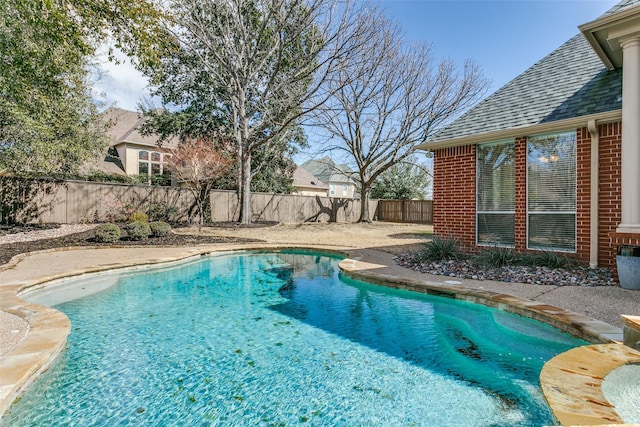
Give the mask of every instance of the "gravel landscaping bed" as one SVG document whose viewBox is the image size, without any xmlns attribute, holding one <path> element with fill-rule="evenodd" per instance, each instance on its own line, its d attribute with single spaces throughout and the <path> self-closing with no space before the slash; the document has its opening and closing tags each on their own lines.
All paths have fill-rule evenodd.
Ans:
<svg viewBox="0 0 640 427">
<path fill-rule="evenodd" d="M 208 231 L 197 235 L 172 233 L 166 236 L 135 241 L 124 238 L 114 244 L 106 243 L 99 243 L 94 240 L 94 224 L 85 225 L 40 225 L 13 227 L 3 226 L 0 230 L 0 265 L 5 264 L 14 256 L 23 253 L 60 247 L 85 246 L 183 246 L 222 243 L 245 243 L 271 241 L 274 235 L 297 236 L 308 231 L 318 235 L 322 234 L 317 225 L 297 226 L 284 226 L 273 223 L 260 223 L 247 226 L 226 223 L 222 224 L 207 224 Z M 562 286 L 617 286 L 614 281 L 612 271 L 604 268 L 592 269 L 584 267 L 576 267 L 569 269 L 554 269 L 545 267 L 511 266 L 492 268 L 478 265 L 469 259 L 457 261 L 422 262 L 419 252 L 409 252 L 398 255 L 394 258 L 398 265 L 417 271 L 454 278 Z M 341 237 L 349 237 L 347 231 L 335 224 Z M 362 238 L 367 229 L 352 230 Z M 333 239 L 326 237 L 322 239 L 325 244 Z M 295 241 L 290 237 L 287 241 Z M 213 229 L 214 235 L 209 234 Z"/>
<path fill-rule="evenodd" d="M 492 268 L 478 265 L 469 260 L 457 260 L 433 262 L 423 262 L 418 251 L 399 255 L 394 258 L 397 264 L 416 271 L 455 278 L 479 280 L 487 280 L 544 285 L 567 286 L 617 286 L 613 278 L 613 274 L 610 269 L 602 268 L 591 269 L 586 267 L 576 267 L 569 269 L 560 268 L 554 269 L 546 267 L 514 266 L 505 266 L 497 268 Z"/>
<path fill-rule="evenodd" d="M 88 246 L 183 246 L 222 243 L 242 243 L 261 242 L 261 240 L 245 238 L 199 235 L 197 236 L 171 233 L 161 237 L 151 237 L 145 240 L 132 241 L 125 238 L 115 243 L 99 243 L 94 240 L 94 225 L 75 225 L 71 226 L 52 227 L 36 229 L 30 228 L 13 228 L 14 234 L 5 229 L 0 237 L 0 265 L 6 264 L 13 256 L 24 253 L 61 247 Z M 74 232 L 84 227 L 85 231 Z"/>
</svg>

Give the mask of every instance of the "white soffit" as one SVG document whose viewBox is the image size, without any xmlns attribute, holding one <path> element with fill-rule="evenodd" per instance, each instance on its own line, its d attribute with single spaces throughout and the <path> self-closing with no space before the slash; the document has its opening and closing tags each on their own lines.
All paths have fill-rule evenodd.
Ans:
<svg viewBox="0 0 640 427">
<path fill-rule="evenodd" d="M 607 68 L 611 70 L 622 67 L 622 52 L 620 48 L 620 41 L 625 38 L 637 36 L 640 36 L 640 4 L 614 14 L 606 16 L 585 24 L 578 27 L 581 31 Z"/>
</svg>

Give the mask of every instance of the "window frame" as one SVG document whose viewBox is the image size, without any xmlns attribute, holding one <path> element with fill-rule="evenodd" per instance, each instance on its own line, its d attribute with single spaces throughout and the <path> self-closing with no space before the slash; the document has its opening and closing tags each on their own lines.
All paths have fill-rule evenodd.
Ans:
<svg viewBox="0 0 640 427">
<path fill-rule="evenodd" d="M 577 253 L 578 233 L 578 200 L 577 196 L 578 190 L 578 165 L 577 158 L 578 146 L 577 130 L 568 130 L 527 136 L 526 140 L 525 155 L 526 183 L 525 181 L 526 191 L 526 204 L 525 208 L 526 230 L 525 238 L 526 242 L 526 249 L 532 251 L 545 251 L 563 253 Z M 572 135 L 574 142 L 574 149 L 573 153 L 574 165 L 574 174 L 575 184 L 573 189 L 575 206 L 573 211 L 566 210 L 550 211 L 530 211 L 529 206 L 529 198 L 530 194 L 529 187 L 530 178 L 529 161 L 529 145 L 530 139 L 536 138 L 556 136 L 562 135 Z M 545 247 L 539 246 L 530 246 L 530 215 L 573 215 L 574 219 L 573 238 L 573 249 L 562 248 L 550 246 Z"/>
<path fill-rule="evenodd" d="M 479 247 L 492 247 L 515 248 L 516 239 L 515 236 L 516 196 L 515 173 L 516 154 L 515 145 L 515 139 L 506 139 L 502 140 L 479 144 L 476 145 L 476 179 L 475 194 L 476 198 L 475 217 L 475 244 Z M 480 174 L 479 159 L 478 155 L 480 146 L 497 145 L 502 145 L 511 144 L 513 151 L 514 173 L 514 204 L 513 211 L 484 211 L 479 209 L 480 205 L 479 200 L 480 194 L 479 187 L 481 183 L 479 175 Z M 513 217 L 514 221 L 513 236 L 514 234 L 513 244 L 500 243 L 480 242 L 479 227 L 479 215 L 487 215 L 485 214 L 512 215 Z"/>
<path fill-rule="evenodd" d="M 160 176 L 165 175 L 165 170 L 171 157 L 171 153 L 165 153 L 157 151 L 152 151 L 144 149 L 140 149 L 138 152 L 138 175 L 146 175 L 150 180 L 152 176 Z M 146 165 L 147 172 L 144 174 L 140 172 L 141 165 Z M 153 173 L 153 168 L 155 164 L 159 169 L 159 173 Z M 153 160 L 154 155 L 159 160 Z"/>
</svg>

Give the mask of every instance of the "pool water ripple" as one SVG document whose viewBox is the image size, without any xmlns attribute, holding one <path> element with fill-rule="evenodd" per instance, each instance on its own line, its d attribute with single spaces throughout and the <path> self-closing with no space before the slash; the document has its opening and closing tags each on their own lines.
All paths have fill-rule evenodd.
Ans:
<svg viewBox="0 0 640 427">
<path fill-rule="evenodd" d="M 211 257 L 182 265 L 121 274 L 116 284 L 98 293 L 57 305 L 73 321 L 67 349 L 51 369 L 39 378 L 1 420 L 4 426 L 84 425 L 458 425 L 547 425 L 554 422 L 539 390 L 538 375 L 545 360 L 582 342 L 540 323 L 470 303 L 394 290 L 340 278 L 336 259 L 327 256 L 290 253 L 251 253 Z"/>
</svg>

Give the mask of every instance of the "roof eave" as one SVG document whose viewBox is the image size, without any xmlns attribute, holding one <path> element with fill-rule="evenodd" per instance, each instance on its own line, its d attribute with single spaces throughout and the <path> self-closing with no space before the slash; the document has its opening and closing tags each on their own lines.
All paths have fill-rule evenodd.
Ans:
<svg viewBox="0 0 640 427">
<path fill-rule="evenodd" d="M 511 128 L 447 139 L 431 141 L 420 145 L 416 148 L 423 150 L 431 151 L 439 149 L 484 143 L 531 135 L 548 133 L 561 131 L 573 128 L 586 127 L 589 121 L 594 120 L 599 124 L 613 122 L 621 120 L 622 116 L 622 110 L 618 109 L 612 111 L 576 117 L 568 119 Z"/>
<path fill-rule="evenodd" d="M 603 63 L 610 70 L 622 67 L 622 57 L 618 43 L 618 38 L 628 32 L 638 32 L 640 23 L 640 4 L 613 14 L 602 17 L 578 27 Z"/>
</svg>

